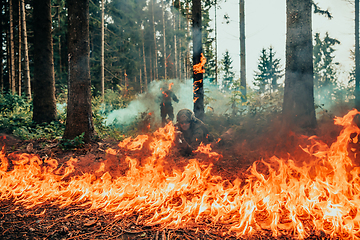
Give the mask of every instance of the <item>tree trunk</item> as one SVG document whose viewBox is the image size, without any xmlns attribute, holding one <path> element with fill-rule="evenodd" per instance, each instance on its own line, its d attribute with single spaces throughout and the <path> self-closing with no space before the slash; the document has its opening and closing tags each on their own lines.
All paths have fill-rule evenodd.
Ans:
<svg viewBox="0 0 360 240">
<path fill-rule="evenodd" d="M 45 122 L 50 122 L 56 119 L 55 83 L 54 76 L 52 33 L 51 4 L 51 0 L 37 0 L 33 2 L 34 30 L 34 62 L 33 101 L 33 121 L 40 123 Z"/>
<path fill-rule="evenodd" d="M 58 40 L 58 48 L 59 62 L 58 60 L 59 68 L 59 76 L 61 79 L 62 71 L 62 58 L 61 54 L 62 50 L 61 41 L 61 12 L 60 8 L 61 4 L 61 0 L 58 0 L 58 26 L 60 34 L 59 33 Z"/>
<path fill-rule="evenodd" d="M 104 87 L 105 89 L 104 82 L 104 0 L 101 0 L 101 7 L 102 11 L 101 18 L 101 94 L 103 101 L 104 99 Z"/>
<path fill-rule="evenodd" d="M 360 63 L 359 44 L 359 0 L 355 0 L 355 108 L 358 110 L 360 110 Z"/>
<path fill-rule="evenodd" d="M 215 11 L 214 16 L 215 14 L 214 18 L 215 24 L 215 40 L 214 38 L 215 42 L 215 85 L 217 85 L 218 81 L 218 58 L 217 60 L 218 56 L 218 47 L 217 30 L 217 0 L 215 0 Z"/>
<path fill-rule="evenodd" d="M 151 0 L 152 6 L 152 23 L 153 27 L 154 43 L 154 62 L 155 66 L 154 73 L 154 78 L 157 79 L 158 79 L 158 69 L 157 52 L 157 43 L 156 36 L 155 21 L 154 14 L 155 16 L 154 8 L 154 4 L 155 0 Z"/>
<path fill-rule="evenodd" d="M 245 47 L 245 11 L 244 4 L 245 0 L 241 0 L 239 1 L 240 19 L 240 67 L 240 77 L 241 85 L 242 101 L 245 102 L 246 100 L 246 66 Z"/>
<path fill-rule="evenodd" d="M 9 60 L 10 58 L 9 81 L 9 87 L 11 90 L 12 94 L 14 94 L 16 93 L 15 82 L 15 61 L 14 42 L 14 31 L 13 33 L 14 28 L 13 15 L 14 15 L 13 6 L 13 0 L 9 0 L 9 16 L 10 18 L 9 23 L 10 33 L 9 31 L 10 37 L 9 47 L 10 49 L 10 53 Z"/>
<path fill-rule="evenodd" d="M 65 139 L 72 139 L 84 133 L 84 141 L 89 143 L 95 132 L 93 124 L 91 101 L 90 63 L 89 29 L 89 0 L 73 0 L 68 2 L 68 48 L 70 60 L 69 71 L 68 93 L 67 118 L 64 136 Z"/>
<path fill-rule="evenodd" d="M 175 9 L 179 9 L 175 6 L 175 1 L 173 1 L 174 10 L 173 19 L 174 37 L 174 78 L 177 79 L 178 77 L 178 63 L 177 58 L 178 60 L 177 53 L 177 36 L 176 32 L 177 30 L 176 19 L 177 21 L 176 17 L 178 14 L 177 10 Z"/>
<path fill-rule="evenodd" d="M 0 50 L 0 94 L 3 94 L 4 84 L 3 67 L 4 57 L 3 48 L 1 47 Z M 0 17 L 0 34 L 1 32 L 0 41 L 0 46 L 2 46 L 3 46 L 3 14 L 1 14 Z M 4 3 L 4 1 L 2 0 L 0 0 L 0 9 L 3 9 Z"/>
<path fill-rule="evenodd" d="M 18 3 L 18 81 L 17 79 L 18 85 L 18 95 L 21 96 L 22 90 L 22 51 L 22 26 L 21 15 L 22 17 L 21 10 L 21 5 L 19 1 Z"/>
<path fill-rule="evenodd" d="M 314 91 L 313 80 L 313 56 L 312 39 L 311 0 L 287 0 L 287 6 L 286 4 L 287 14 L 286 54 L 286 64 L 285 83 L 283 109 L 283 118 L 284 122 L 283 126 L 287 127 L 291 130 L 295 130 L 299 127 L 304 128 L 312 128 L 316 127 L 316 122 L 313 89 Z"/>
<path fill-rule="evenodd" d="M 144 75 L 145 91 L 149 90 L 148 89 L 148 85 L 146 84 L 148 84 L 147 75 L 146 63 L 145 48 L 145 42 L 144 44 L 145 40 L 143 36 L 142 53 L 143 51 L 143 61 Z M 144 30 L 143 31 L 144 33 Z"/>
<path fill-rule="evenodd" d="M 185 78 L 188 79 L 189 79 L 190 65 L 189 61 L 190 59 L 190 44 L 188 41 L 186 51 L 186 58 L 184 59 L 185 69 Z M 190 37 L 190 19 L 189 6 L 187 1 L 186 5 L 187 19 L 186 18 L 187 30 L 187 37 Z"/>
<path fill-rule="evenodd" d="M 163 28 L 163 50 L 164 66 L 164 79 L 167 79 L 167 62 L 166 45 L 166 30 L 165 13 L 165 1 L 163 1 L 162 12 Z"/>
<path fill-rule="evenodd" d="M 26 96 L 29 101 L 31 98 L 31 86 L 30 77 L 29 58 L 28 46 L 27 35 L 26 14 L 25 9 L 25 5 L 24 0 L 21 0 L 22 16 L 22 25 L 24 48 L 24 74 L 25 92 Z"/>
<path fill-rule="evenodd" d="M 202 120 L 204 116 L 204 99 L 203 78 L 203 69 L 196 70 L 196 66 L 200 66 L 198 65 L 201 64 L 202 47 L 202 30 L 201 7 L 201 0 L 192 0 L 193 6 L 192 10 L 193 24 L 193 92 L 194 112 L 196 117 Z"/>
</svg>

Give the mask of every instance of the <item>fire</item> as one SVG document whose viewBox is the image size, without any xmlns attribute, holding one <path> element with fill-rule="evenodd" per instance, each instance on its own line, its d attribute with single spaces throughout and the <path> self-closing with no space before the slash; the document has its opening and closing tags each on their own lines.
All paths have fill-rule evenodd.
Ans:
<svg viewBox="0 0 360 240">
<path fill-rule="evenodd" d="M 128 138 L 118 144 L 119 150 L 107 149 L 108 158 L 120 158 L 121 163 L 127 163 L 128 167 L 126 173 L 116 177 L 105 171 L 106 167 L 102 163 L 94 173 L 85 173 L 78 176 L 73 174 L 77 159 L 72 159 L 64 166 L 59 167 L 56 160 L 50 159 L 43 161 L 34 155 L 26 154 L 17 155 L 11 166 L 4 152 L 0 154 L 1 161 L 0 172 L 0 201 L 13 199 L 16 204 L 21 204 L 29 208 L 35 207 L 47 202 L 62 208 L 72 205 L 87 206 L 89 210 L 101 210 L 115 213 L 117 217 L 129 216 L 133 214 L 137 215 L 137 223 L 146 226 L 159 226 L 171 228 L 178 228 L 210 226 L 221 226 L 222 231 L 235 233 L 239 236 L 246 236 L 270 229 L 274 237 L 283 234 L 294 234 L 300 239 L 308 236 L 310 232 L 317 230 L 323 231 L 332 237 L 337 236 L 354 239 L 360 237 L 360 167 L 354 165 L 349 156 L 349 143 L 357 143 L 360 130 L 352 121 L 359 112 L 353 110 L 343 117 L 337 117 L 334 122 L 344 127 L 336 141 L 330 147 L 311 136 L 312 144 L 302 149 L 308 154 L 310 161 L 299 166 L 296 159 L 281 159 L 273 157 L 267 161 L 263 160 L 255 162 L 249 169 L 250 175 L 245 179 L 237 179 L 231 182 L 211 173 L 212 165 L 200 160 L 201 155 L 210 162 L 216 161 L 222 156 L 212 150 L 210 145 L 202 145 L 195 151 L 194 155 L 183 168 L 169 168 L 168 162 L 174 145 L 174 127 L 171 123 L 149 135 L 140 135 L 135 138 Z M 268 169 L 266 174 L 259 170 L 260 164 Z"/>
<path fill-rule="evenodd" d="M 204 66 L 206 62 L 206 58 L 204 56 L 202 52 L 201 54 L 200 63 L 193 65 L 193 70 L 194 74 L 205 73 L 205 69 L 203 69 Z"/>
</svg>

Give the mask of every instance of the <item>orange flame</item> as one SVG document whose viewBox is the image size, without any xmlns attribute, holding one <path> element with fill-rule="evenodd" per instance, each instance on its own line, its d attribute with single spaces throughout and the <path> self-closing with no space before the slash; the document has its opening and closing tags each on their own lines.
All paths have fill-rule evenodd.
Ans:
<svg viewBox="0 0 360 240">
<path fill-rule="evenodd" d="M 203 69 L 204 66 L 206 62 L 206 58 L 204 56 L 202 52 L 201 54 L 200 63 L 193 65 L 193 70 L 194 74 L 205 73 L 205 69 Z"/>
<path fill-rule="evenodd" d="M 76 159 L 71 159 L 65 167 L 58 168 L 57 160 L 48 159 L 43 163 L 37 156 L 26 154 L 17 155 L 13 165 L 13 169 L 9 170 L 9 162 L 3 150 L 0 155 L 1 160 L 0 175 L 0 200 L 13 199 L 16 204 L 21 204 L 29 208 L 48 202 L 63 207 L 75 204 L 86 206 L 91 210 L 98 209 L 108 212 L 114 212 L 118 216 L 128 216 L 135 213 L 138 217 L 137 223 L 148 226 L 159 225 L 172 228 L 183 228 L 189 225 L 199 227 L 205 224 L 220 225 L 224 231 L 235 232 L 238 237 L 250 235 L 265 229 L 270 230 L 275 237 L 285 232 L 297 235 L 301 239 L 307 237 L 312 230 L 321 230 L 333 237 L 338 235 L 342 238 L 355 239 L 360 238 L 360 167 L 354 165 L 349 156 L 348 147 L 349 142 L 357 143 L 360 130 L 352 121 L 359 112 L 353 110 L 343 117 L 337 117 L 334 122 L 344 127 L 336 141 L 330 147 L 312 137 L 313 144 L 303 149 L 314 160 L 301 166 L 295 165 L 296 159 L 283 160 L 273 156 L 269 161 L 256 161 L 249 170 L 251 174 L 244 181 L 237 179 L 231 183 L 211 173 L 212 164 L 200 164 L 197 158 L 190 159 L 182 171 L 177 169 L 165 171 L 164 167 L 173 146 L 175 137 L 172 122 L 150 135 L 140 135 L 135 138 L 128 138 L 119 143 L 119 150 L 107 149 L 107 157 L 117 157 L 128 164 L 128 171 L 122 176 L 114 177 L 104 170 L 104 165 L 100 165 L 96 173 L 102 173 L 101 178 L 89 173 L 78 176 L 71 175 L 75 170 Z M 209 159 L 217 159 L 221 156 L 211 150 L 210 145 L 201 145 L 195 152 L 196 156 L 203 154 Z M 268 174 L 264 174 L 259 171 L 259 163 L 267 166 Z M 141 160 L 136 158 L 136 152 L 140 153 Z M 142 152 L 146 146 L 148 150 L 146 155 Z"/>
</svg>

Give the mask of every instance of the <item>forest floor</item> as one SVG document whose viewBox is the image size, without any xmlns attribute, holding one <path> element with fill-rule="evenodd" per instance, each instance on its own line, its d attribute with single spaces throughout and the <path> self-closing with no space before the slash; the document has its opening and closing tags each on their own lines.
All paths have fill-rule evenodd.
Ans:
<svg viewBox="0 0 360 240">
<path fill-rule="evenodd" d="M 136 224 L 136 216 L 120 218 L 114 218 L 115 213 L 109 213 L 98 210 L 94 211 L 84 211 L 85 207 L 77 206 L 69 206 L 65 208 L 54 207 L 47 201 L 38 207 L 29 209 L 14 203 L 14 199 L 0 200 L 0 239 L 157 239 L 242 239 L 230 232 L 223 234 L 221 230 L 223 226 L 210 225 L 203 228 L 189 226 L 185 229 L 165 229 L 160 226 L 140 226 Z M 212 173 L 230 181 L 240 178 L 245 178 L 249 167 L 258 159 L 267 159 L 272 156 L 288 158 L 292 155 L 304 156 L 298 144 L 307 144 L 307 137 L 288 134 L 286 136 L 277 134 L 277 128 L 273 127 L 258 134 L 252 129 L 244 130 L 241 134 L 233 135 L 224 142 L 215 146 L 214 151 L 222 155 L 217 161 L 213 163 Z M 86 144 L 82 148 L 71 150 L 63 150 L 59 147 L 58 140 L 32 140 L 22 141 L 10 135 L 0 134 L 0 147 L 4 147 L 5 153 L 10 161 L 15 155 L 24 153 L 37 155 L 40 159 L 51 158 L 56 159 L 60 165 L 64 164 L 72 158 L 77 158 L 76 174 L 81 174 L 92 169 L 92 165 L 106 161 L 107 148 L 118 149 L 118 142 L 111 140 L 103 140 Z M 333 125 L 331 121 L 320 122 L 317 133 L 324 143 L 330 144 L 335 141 L 341 129 Z M 298 239 L 290 234 L 286 234 L 273 237 L 271 231 L 264 231 L 258 234 L 243 239 Z M 326 235 L 322 232 L 313 232 L 305 239 L 336 239 Z"/>
</svg>

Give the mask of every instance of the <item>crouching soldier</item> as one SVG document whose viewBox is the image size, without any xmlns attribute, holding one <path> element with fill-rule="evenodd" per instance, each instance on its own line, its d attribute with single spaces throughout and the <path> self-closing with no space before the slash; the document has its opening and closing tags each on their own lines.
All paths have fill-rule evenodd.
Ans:
<svg viewBox="0 0 360 240">
<path fill-rule="evenodd" d="M 213 136 L 210 134 L 206 126 L 200 119 L 196 118 L 194 113 L 188 109 L 183 109 L 178 112 L 176 119 L 177 123 L 175 124 L 176 132 L 176 143 L 180 149 L 181 153 L 185 155 L 191 154 L 193 150 L 196 150 L 200 143 L 208 144 L 214 140 Z"/>
</svg>

